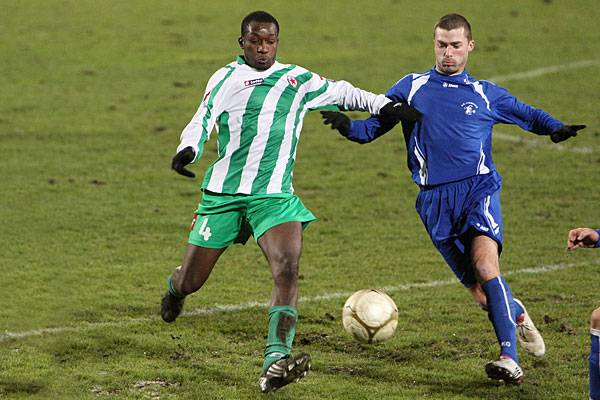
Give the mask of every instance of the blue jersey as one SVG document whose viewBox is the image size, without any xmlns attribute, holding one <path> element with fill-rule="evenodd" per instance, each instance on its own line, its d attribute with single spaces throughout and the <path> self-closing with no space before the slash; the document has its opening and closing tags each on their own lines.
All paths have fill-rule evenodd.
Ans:
<svg viewBox="0 0 600 400">
<path fill-rule="evenodd" d="M 492 128 L 497 123 L 515 124 L 528 131 L 541 135 L 548 135 L 564 124 L 547 113 L 521 102 L 505 89 L 488 81 L 477 81 L 465 71 L 458 75 L 448 76 L 440 73 L 434 68 L 424 73 L 409 74 L 396 83 L 386 94 L 391 100 L 409 103 L 423 114 L 422 121 L 414 123 L 402 123 L 407 148 L 408 166 L 412 173 L 413 180 L 420 186 L 437 185 L 491 172 L 496 169 L 492 159 Z M 353 121 L 348 139 L 362 143 L 370 142 L 391 129 L 380 117 L 373 116 L 369 119 Z"/>
</svg>

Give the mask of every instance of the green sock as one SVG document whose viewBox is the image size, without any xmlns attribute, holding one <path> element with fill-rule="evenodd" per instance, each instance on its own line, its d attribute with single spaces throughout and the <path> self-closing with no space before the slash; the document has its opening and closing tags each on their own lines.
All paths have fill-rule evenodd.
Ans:
<svg viewBox="0 0 600 400">
<path fill-rule="evenodd" d="M 295 307 L 289 306 L 272 306 L 269 310 L 269 323 L 267 344 L 265 348 L 264 356 L 263 371 L 267 369 L 273 362 L 278 360 L 284 356 L 290 354 L 293 340 L 295 335 L 298 313 Z"/>
<path fill-rule="evenodd" d="M 170 277 L 167 280 L 167 284 L 169 293 L 175 297 L 180 298 L 184 298 L 185 296 L 186 295 L 182 295 L 174 288 L 172 280 L 172 276 L 168 276 Z"/>
</svg>

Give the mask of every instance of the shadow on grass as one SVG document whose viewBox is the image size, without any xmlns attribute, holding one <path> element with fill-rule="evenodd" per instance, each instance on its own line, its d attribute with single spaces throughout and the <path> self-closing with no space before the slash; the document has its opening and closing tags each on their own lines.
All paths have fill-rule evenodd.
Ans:
<svg viewBox="0 0 600 400">
<path fill-rule="evenodd" d="M 435 398 L 442 398 L 454 396 L 477 399 L 503 399 L 514 398 L 522 400 L 547 398 L 536 386 L 525 383 L 519 386 L 511 385 L 506 385 L 500 382 L 489 380 L 482 372 L 481 377 L 464 377 L 456 376 L 447 380 L 434 382 L 428 379 L 423 379 L 414 383 L 427 388 L 427 392 Z"/>
<path fill-rule="evenodd" d="M 0 381 L 0 395 L 5 394 L 36 394 L 43 390 L 46 387 L 43 383 L 34 381 L 30 382 L 6 381 Z"/>
<path fill-rule="evenodd" d="M 362 382 L 368 387 L 377 382 L 397 382 L 398 393 L 409 393 L 421 397 L 440 399 L 449 398 L 500 399 L 517 398 L 523 400 L 547 398 L 535 384 L 526 383 L 520 386 L 508 385 L 488 379 L 482 371 L 475 371 L 471 374 L 461 376 L 461 372 L 457 371 L 456 375 L 432 371 L 420 366 L 399 375 L 398 371 L 390 372 L 386 367 L 380 365 L 353 365 L 319 366 L 314 368 L 316 373 L 327 375 L 348 376 L 354 379 L 368 380 L 373 383 Z"/>
<path fill-rule="evenodd" d="M 504 399 L 508 398 L 531 399 L 547 398 L 548 393 L 539 385 L 538 378 L 548 366 L 547 360 L 523 361 L 533 375 L 520 386 L 505 385 L 488 379 L 483 369 L 491 347 L 486 341 L 472 339 L 462 336 L 447 338 L 443 340 L 424 338 L 420 341 L 413 341 L 392 346 L 386 345 L 365 345 L 337 336 L 317 335 L 313 333 L 300 335 L 309 345 L 318 345 L 321 349 L 326 348 L 328 352 L 339 354 L 353 354 L 352 359 L 341 358 L 329 365 L 314 362 L 313 369 L 319 374 L 363 380 L 366 386 L 380 382 L 397 382 L 398 391 L 434 398 Z M 481 359 L 481 366 L 470 366 L 469 360 L 474 358 Z"/>
</svg>

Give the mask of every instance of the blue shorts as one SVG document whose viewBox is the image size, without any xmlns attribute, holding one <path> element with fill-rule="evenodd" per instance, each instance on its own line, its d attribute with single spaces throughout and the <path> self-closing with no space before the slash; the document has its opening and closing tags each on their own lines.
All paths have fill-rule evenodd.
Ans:
<svg viewBox="0 0 600 400">
<path fill-rule="evenodd" d="M 477 282 L 470 258 L 470 243 L 474 234 L 484 234 L 497 242 L 499 254 L 502 250 L 502 217 L 500 204 L 501 176 L 495 171 L 485 175 L 478 175 L 455 182 L 429 187 L 422 187 L 416 201 L 416 209 L 433 243 L 462 284 L 467 287 L 471 287 Z"/>
</svg>

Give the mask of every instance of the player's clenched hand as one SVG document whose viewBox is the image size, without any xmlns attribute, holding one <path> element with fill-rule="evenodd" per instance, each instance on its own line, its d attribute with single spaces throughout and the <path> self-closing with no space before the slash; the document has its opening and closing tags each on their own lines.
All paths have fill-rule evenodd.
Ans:
<svg viewBox="0 0 600 400">
<path fill-rule="evenodd" d="M 588 228 L 575 228 L 577 229 L 570 230 L 568 235 L 567 250 L 574 250 L 580 247 L 594 247 L 600 238 L 600 235 L 595 230 Z"/>
<path fill-rule="evenodd" d="M 182 175 L 187 177 L 194 178 L 196 174 L 184 168 L 187 165 L 193 161 L 195 154 L 192 147 L 186 147 L 177 153 L 172 160 L 171 166 L 173 170 Z"/>
<path fill-rule="evenodd" d="M 585 128 L 587 125 L 565 125 L 551 133 L 550 137 L 551 137 L 552 142 L 557 143 L 564 141 L 568 139 L 577 135 L 577 131 Z"/>
<path fill-rule="evenodd" d="M 351 128 L 351 119 L 343 113 L 334 111 L 320 111 L 323 119 L 323 123 L 326 125 L 330 124 L 332 129 L 335 129 L 339 131 L 342 136 L 347 137 Z"/>
<path fill-rule="evenodd" d="M 380 110 L 380 115 L 393 117 L 397 119 L 411 122 L 420 121 L 422 116 L 422 114 L 414 107 L 410 106 L 406 103 L 400 102 L 391 102 L 383 106 Z"/>
</svg>

